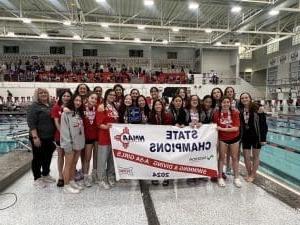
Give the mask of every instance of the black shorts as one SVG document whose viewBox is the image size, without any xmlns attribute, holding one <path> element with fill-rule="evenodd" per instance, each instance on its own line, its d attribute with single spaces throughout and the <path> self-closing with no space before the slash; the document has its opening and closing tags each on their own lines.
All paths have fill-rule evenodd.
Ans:
<svg viewBox="0 0 300 225">
<path fill-rule="evenodd" d="M 94 139 L 90 140 L 86 139 L 85 142 L 85 144 L 95 144 L 93 143 L 97 140 Z"/>
<path fill-rule="evenodd" d="M 223 142 L 229 145 L 232 144 L 233 144 L 240 141 L 240 136 L 238 136 L 230 140 L 220 140 Z"/>
<path fill-rule="evenodd" d="M 244 140 L 242 141 L 242 145 L 243 149 L 250 149 L 251 151 L 251 148 L 260 149 L 261 149 L 261 144 L 255 140 L 251 140 L 251 139 L 249 140 Z"/>
</svg>

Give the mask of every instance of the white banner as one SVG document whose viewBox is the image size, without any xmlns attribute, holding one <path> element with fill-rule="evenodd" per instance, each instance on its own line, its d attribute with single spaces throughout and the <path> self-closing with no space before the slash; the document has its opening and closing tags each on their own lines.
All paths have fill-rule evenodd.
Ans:
<svg viewBox="0 0 300 225">
<path fill-rule="evenodd" d="M 216 150 L 217 142 L 217 130 L 215 124 L 203 125 L 198 129 L 193 129 L 190 127 L 182 128 L 178 128 L 174 126 L 148 125 L 118 124 L 114 124 L 110 130 L 116 175 L 116 180 L 125 179 L 146 179 L 151 180 L 168 179 L 191 178 L 196 178 L 206 176 L 217 176 L 217 154 Z"/>
</svg>

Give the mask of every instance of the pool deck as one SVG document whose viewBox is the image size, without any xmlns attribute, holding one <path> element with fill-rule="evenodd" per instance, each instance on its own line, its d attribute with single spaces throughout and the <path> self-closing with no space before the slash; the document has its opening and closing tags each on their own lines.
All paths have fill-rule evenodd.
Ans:
<svg viewBox="0 0 300 225">
<path fill-rule="evenodd" d="M 200 181 L 195 185 L 190 186 L 183 180 L 172 183 L 169 187 L 153 186 L 146 182 L 131 181 L 118 183 L 116 187 L 109 190 L 105 190 L 96 186 L 87 188 L 77 195 L 64 194 L 62 188 L 57 188 L 55 184 L 50 184 L 45 188 L 39 188 L 33 185 L 33 178 L 30 170 L 2 193 L 15 193 L 19 199 L 12 207 L 0 211 L 0 225 L 13 225 L 18 224 L 27 225 L 58 225 L 62 224 L 83 225 L 91 225 L 95 224 L 108 225 L 120 224 L 141 225 L 145 224 L 156 225 L 192 225 L 201 224 L 248 225 L 252 224 L 267 225 L 300 225 L 300 195 L 293 195 L 293 199 L 286 200 L 284 196 L 277 195 L 281 192 L 288 192 L 287 190 L 279 189 L 272 190 L 273 183 L 263 178 L 258 179 L 255 184 L 247 183 L 242 179 L 243 188 L 239 189 L 232 184 L 232 176 L 227 179 L 225 188 L 219 188 L 216 183 Z M 14 202 L 14 195 L 0 196 L 0 208 L 4 208 Z M 57 177 L 55 156 L 52 162 L 52 175 Z M 290 200 L 297 204 L 288 204 Z"/>
</svg>

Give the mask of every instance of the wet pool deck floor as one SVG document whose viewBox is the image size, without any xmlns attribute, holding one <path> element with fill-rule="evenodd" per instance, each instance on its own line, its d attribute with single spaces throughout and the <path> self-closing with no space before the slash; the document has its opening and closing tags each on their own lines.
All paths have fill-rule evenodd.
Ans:
<svg viewBox="0 0 300 225">
<path fill-rule="evenodd" d="M 139 182 L 133 181 L 119 183 L 110 190 L 105 190 L 95 186 L 86 189 L 77 195 L 64 194 L 62 188 L 57 188 L 55 184 L 50 184 L 44 189 L 34 187 L 31 171 L 29 171 L 3 192 L 12 192 L 17 194 L 18 200 L 15 205 L 5 210 L 0 210 L 0 225 L 58 225 L 62 224 L 73 225 L 112 225 L 116 224 L 129 225 L 157 224 L 168 225 L 218 224 L 227 225 L 231 224 L 250 225 L 254 224 L 261 225 L 300 225 L 300 210 L 295 209 L 286 204 L 256 185 L 247 183 L 242 180 L 243 186 L 240 190 L 233 186 L 231 176 L 226 182 L 226 188 L 219 188 L 216 183 L 206 182 L 200 182 L 196 185 L 188 186 L 185 181 L 178 181 L 168 187 L 143 185 L 151 200 L 144 199 L 146 194 L 141 191 Z M 13 202 L 13 195 L 1 196 L 0 203 L 0 209 Z M 56 168 L 56 157 L 52 162 L 52 175 L 57 177 Z"/>
</svg>

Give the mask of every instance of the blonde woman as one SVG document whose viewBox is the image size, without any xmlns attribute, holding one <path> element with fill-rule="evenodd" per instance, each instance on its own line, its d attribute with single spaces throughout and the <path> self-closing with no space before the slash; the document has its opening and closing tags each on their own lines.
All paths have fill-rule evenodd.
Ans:
<svg viewBox="0 0 300 225">
<path fill-rule="evenodd" d="M 33 160 L 32 161 L 32 170 L 34 178 L 35 184 L 41 187 L 45 187 L 47 182 L 55 182 L 55 179 L 49 175 L 50 171 L 50 166 L 53 153 L 55 149 L 54 138 L 55 127 L 53 121 L 51 117 L 51 109 L 49 93 L 47 89 L 37 88 L 34 93 L 33 102 L 29 108 L 27 114 L 27 120 L 30 132 L 29 133 L 29 139 L 32 145 Z"/>
</svg>

